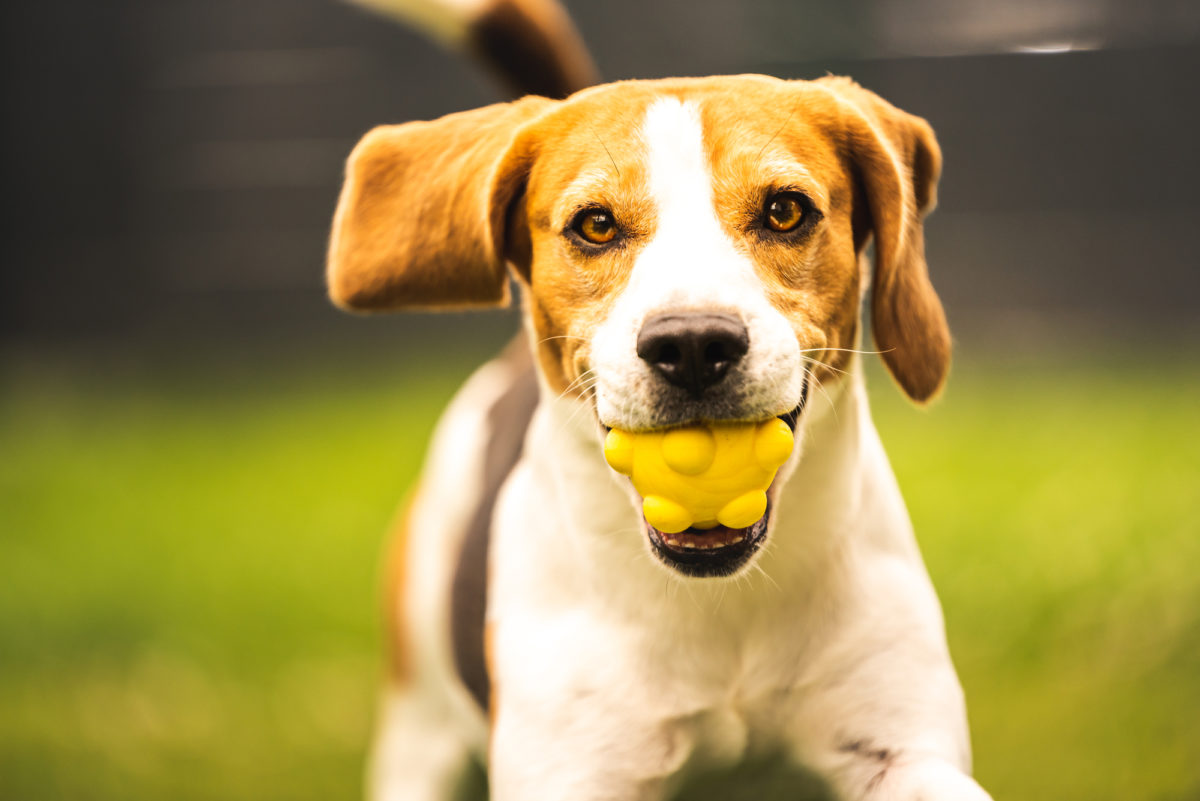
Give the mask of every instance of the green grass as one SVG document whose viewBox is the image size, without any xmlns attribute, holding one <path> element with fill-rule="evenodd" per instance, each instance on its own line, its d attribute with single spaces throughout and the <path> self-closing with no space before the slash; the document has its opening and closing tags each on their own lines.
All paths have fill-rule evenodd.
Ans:
<svg viewBox="0 0 1200 801">
<path fill-rule="evenodd" d="M 382 533 L 419 464 L 434 418 L 470 365 L 460 357 L 434 364 L 374 357 L 350 364 L 275 365 L 265 358 L 242 368 L 209 363 L 147 368 L 8 360 L 0 406 L 0 799 L 320 799 L 357 797 L 378 676 L 377 569 Z M 878 373 L 872 376 L 874 408 L 946 611 L 951 646 L 969 698 L 978 776 L 999 800 L 1196 799 L 1200 791 L 1200 364 L 1194 359 L 1129 371 L 1121 360 L 1070 367 L 1067 359 L 1030 364 L 975 363 L 959 369 L 945 398 L 928 413 L 911 409 Z"/>
<path fill-rule="evenodd" d="M 928 414 L 913 414 L 892 401 L 876 404 L 878 421 L 909 505 L 933 579 L 944 602 L 951 645 L 969 700 L 978 777 L 999 799 L 1200 799 L 1200 411 L 1200 370 L 1195 360 L 1129 370 L 1127 360 L 1113 359 L 1109 366 L 977 366 L 960 371 L 942 404 Z"/>
</svg>

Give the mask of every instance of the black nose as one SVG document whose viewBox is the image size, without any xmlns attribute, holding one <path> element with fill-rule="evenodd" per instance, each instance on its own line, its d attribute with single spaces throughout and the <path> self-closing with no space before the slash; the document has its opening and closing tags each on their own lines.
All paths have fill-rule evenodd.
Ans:
<svg viewBox="0 0 1200 801">
<path fill-rule="evenodd" d="M 698 398 L 705 389 L 721 381 L 730 368 L 744 356 L 748 349 L 748 333 L 743 323 L 734 315 L 706 313 L 674 313 L 657 315 L 646 320 L 637 338 L 636 354 L 670 383 L 688 391 Z"/>
</svg>

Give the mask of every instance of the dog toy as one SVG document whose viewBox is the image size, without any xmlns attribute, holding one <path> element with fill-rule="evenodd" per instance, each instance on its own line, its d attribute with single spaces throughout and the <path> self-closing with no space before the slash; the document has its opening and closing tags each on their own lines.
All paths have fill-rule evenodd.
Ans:
<svg viewBox="0 0 1200 801">
<path fill-rule="evenodd" d="M 766 492 L 776 473 L 790 455 L 795 438 L 785 421 L 774 418 L 757 423 L 697 425 L 667 430 L 635 433 L 610 429 L 604 444 L 605 461 L 616 471 L 630 477 L 643 502 L 643 513 L 648 523 L 664 533 L 678 533 L 690 527 L 708 529 L 721 525 L 736 529 L 750 527 L 766 513 Z"/>
</svg>

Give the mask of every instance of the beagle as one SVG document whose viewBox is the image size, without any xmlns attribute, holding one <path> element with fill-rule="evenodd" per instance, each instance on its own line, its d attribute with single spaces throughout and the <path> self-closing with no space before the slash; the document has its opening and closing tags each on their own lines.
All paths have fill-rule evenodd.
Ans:
<svg viewBox="0 0 1200 801">
<path fill-rule="evenodd" d="M 561 100 L 535 95 L 429 121 L 381 127 L 369 132 L 350 156 L 329 245 L 328 287 L 335 304 L 356 311 L 494 306 L 508 303 L 510 276 L 520 287 L 525 335 L 467 380 L 438 425 L 419 486 L 405 512 L 389 567 L 388 620 L 393 659 L 370 776 L 372 797 L 394 801 L 450 799 L 473 759 L 484 763 L 495 801 L 658 801 L 673 798 L 691 777 L 772 756 L 776 765 L 817 777 L 826 798 L 908 801 L 983 801 L 989 797 L 972 779 L 963 697 L 947 649 L 941 612 L 867 404 L 862 373 L 860 311 L 868 284 L 875 349 L 902 390 L 917 403 L 937 395 L 950 367 L 950 333 L 925 265 L 922 220 L 933 207 L 942 158 L 931 127 L 843 77 L 798 81 L 742 76 L 617 82 L 580 89 Z M 668 537 L 646 522 L 630 480 L 606 466 L 601 445 L 609 427 L 641 432 L 703 421 L 757 421 L 774 417 L 793 427 L 797 445 L 768 491 L 767 513 L 747 529 L 688 530 Z M 508 58 L 519 63 L 524 40 L 555 46 L 531 47 L 571 90 L 590 69 L 561 10 L 544 0 L 458 0 L 438 8 L 458 14 L 459 35 L 490 13 L 511 23 Z"/>
</svg>

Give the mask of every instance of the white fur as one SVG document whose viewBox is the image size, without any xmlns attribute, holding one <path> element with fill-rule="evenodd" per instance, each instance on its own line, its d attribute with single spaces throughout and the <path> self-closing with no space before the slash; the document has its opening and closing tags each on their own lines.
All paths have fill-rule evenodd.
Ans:
<svg viewBox="0 0 1200 801">
<path fill-rule="evenodd" d="M 663 425 L 649 392 L 655 381 L 651 368 L 636 355 L 636 339 L 645 319 L 657 313 L 673 311 L 727 311 L 740 317 L 748 329 L 750 349 L 737 369 L 745 374 L 752 392 L 743 402 L 747 419 L 759 419 L 788 412 L 800 402 L 804 372 L 797 342 L 785 318 L 769 304 L 749 257 L 739 252 L 720 226 L 713 204 L 712 183 L 699 115 L 693 104 L 666 97 L 649 106 L 640 134 L 646 144 L 651 196 L 657 212 L 655 236 L 638 255 L 630 279 L 592 343 L 592 367 L 596 375 L 597 415 L 608 426 L 637 430 Z"/>
<path fill-rule="evenodd" d="M 768 540 L 752 570 L 730 579 L 688 579 L 668 571 L 651 556 L 639 510 L 627 481 L 605 465 L 593 412 L 582 402 L 544 391 L 526 439 L 524 455 L 500 495 L 493 525 L 488 614 L 492 633 L 495 718 L 488 749 L 492 801 L 661 801 L 690 766 L 730 764 L 763 752 L 781 752 L 825 777 L 842 800 L 987 801 L 988 797 L 969 776 L 970 758 L 961 692 L 947 653 L 940 610 L 918 552 L 905 507 L 868 411 L 860 366 L 854 360 L 847 375 L 811 397 L 799 425 L 803 444 L 784 473 Z M 752 333 L 747 372 L 762 383 L 754 402 L 767 415 L 786 410 L 798 401 L 801 358 L 793 335 L 767 302 L 752 268 L 722 232 L 713 209 L 700 120 L 691 107 L 668 99 L 651 107 L 644 126 L 659 233 L 638 257 L 633 276 L 593 343 L 601 387 L 601 419 L 632 427 L 653 419 L 638 407 L 644 368 L 633 352 L 637 328 L 646 315 L 668 308 L 728 309 L 741 315 Z M 480 718 L 463 712 L 461 688 L 454 686 L 445 632 L 450 543 L 415 545 L 428 551 L 413 569 L 431 571 L 408 600 L 436 605 L 417 612 L 434 622 L 419 624 L 422 673 L 417 685 L 392 700 L 383 740 L 377 796 L 418 801 L 442 799 L 454 766 L 473 748 L 481 752 Z M 476 464 L 480 420 L 469 409 L 484 407 L 496 388 L 480 378 L 457 399 L 437 436 L 420 506 L 423 540 L 435 540 L 459 523 L 437 518 L 463 506 L 462 464 Z M 785 381 L 765 380 L 782 369 Z"/>
</svg>

